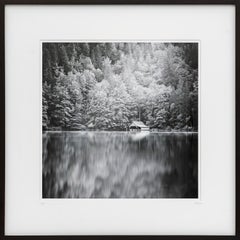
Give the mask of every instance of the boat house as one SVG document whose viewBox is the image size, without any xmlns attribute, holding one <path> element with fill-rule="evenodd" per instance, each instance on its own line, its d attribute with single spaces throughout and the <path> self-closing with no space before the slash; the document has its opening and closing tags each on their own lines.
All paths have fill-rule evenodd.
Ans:
<svg viewBox="0 0 240 240">
<path fill-rule="evenodd" d="M 133 122 L 129 127 L 130 131 L 149 131 L 149 127 L 144 124 L 143 122 L 139 121 L 133 121 Z"/>
</svg>

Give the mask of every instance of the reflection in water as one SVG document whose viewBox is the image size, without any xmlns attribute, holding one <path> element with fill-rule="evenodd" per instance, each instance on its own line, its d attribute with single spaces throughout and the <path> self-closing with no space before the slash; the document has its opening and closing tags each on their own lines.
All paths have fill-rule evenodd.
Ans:
<svg viewBox="0 0 240 240">
<path fill-rule="evenodd" d="M 43 198 L 198 198 L 198 134 L 170 133 L 149 133 L 141 134 L 126 132 L 45 132 L 43 135 Z"/>
<path fill-rule="evenodd" d="M 141 132 L 136 132 L 134 135 L 133 131 L 130 136 L 133 141 L 138 141 L 145 138 L 146 136 L 150 134 L 150 132 L 148 131 L 145 131 Z"/>
</svg>

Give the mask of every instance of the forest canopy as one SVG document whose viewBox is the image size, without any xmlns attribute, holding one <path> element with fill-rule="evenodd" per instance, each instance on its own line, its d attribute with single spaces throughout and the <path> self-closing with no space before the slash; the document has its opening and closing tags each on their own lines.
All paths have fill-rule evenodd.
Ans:
<svg viewBox="0 0 240 240">
<path fill-rule="evenodd" d="M 88 129 L 105 130 L 128 130 L 129 125 L 135 120 L 140 120 L 153 129 L 172 131 L 198 131 L 198 43 L 137 43 L 109 42 L 107 43 L 43 43 L 42 48 L 42 122 L 43 130 L 84 130 Z"/>
</svg>

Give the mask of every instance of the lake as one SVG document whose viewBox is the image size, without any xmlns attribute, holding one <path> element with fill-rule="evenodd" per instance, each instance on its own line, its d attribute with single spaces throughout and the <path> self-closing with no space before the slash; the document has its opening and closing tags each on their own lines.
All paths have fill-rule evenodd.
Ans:
<svg viewBox="0 0 240 240">
<path fill-rule="evenodd" d="M 165 133 L 141 132 L 137 133 L 127 132 L 99 132 L 87 131 L 85 132 L 43 132 L 42 171 L 42 198 L 198 198 L 198 133 Z"/>
</svg>

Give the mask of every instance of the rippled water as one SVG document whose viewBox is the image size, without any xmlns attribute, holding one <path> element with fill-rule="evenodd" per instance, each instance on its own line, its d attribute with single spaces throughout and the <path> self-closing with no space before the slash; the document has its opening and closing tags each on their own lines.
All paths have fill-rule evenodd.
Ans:
<svg viewBox="0 0 240 240">
<path fill-rule="evenodd" d="M 141 133 L 119 132 L 43 132 L 43 161 L 42 178 L 43 188 L 42 190 L 43 198 L 198 198 L 198 134 L 172 133 Z"/>
</svg>

